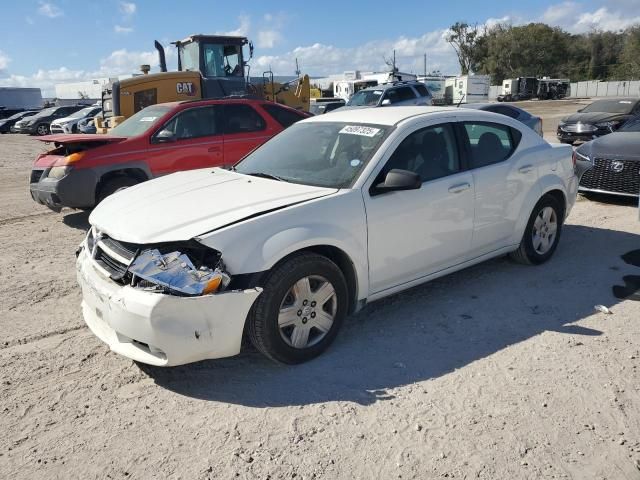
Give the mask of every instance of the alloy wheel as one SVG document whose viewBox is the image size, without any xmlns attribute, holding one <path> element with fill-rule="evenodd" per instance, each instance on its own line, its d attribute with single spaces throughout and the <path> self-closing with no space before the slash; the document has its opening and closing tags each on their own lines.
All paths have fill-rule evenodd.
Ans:
<svg viewBox="0 0 640 480">
<path fill-rule="evenodd" d="M 330 331 L 335 319 L 338 304 L 335 290 L 333 285 L 322 276 L 307 276 L 297 281 L 289 290 L 282 301 L 278 316 L 278 326 L 280 334 L 285 343 L 291 347 L 298 349 L 308 348 L 320 342 Z"/>
<path fill-rule="evenodd" d="M 556 238 L 558 227 L 558 220 L 555 210 L 549 206 L 545 206 L 537 215 L 533 225 L 532 234 L 532 242 L 534 250 L 539 254 L 542 255 L 546 254 L 553 246 Z"/>
</svg>

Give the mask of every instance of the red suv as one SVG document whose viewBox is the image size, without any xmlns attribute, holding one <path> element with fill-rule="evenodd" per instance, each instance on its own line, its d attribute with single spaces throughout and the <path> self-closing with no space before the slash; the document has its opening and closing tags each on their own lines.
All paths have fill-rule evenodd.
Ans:
<svg viewBox="0 0 640 480">
<path fill-rule="evenodd" d="M 64 207 L 91 208 L 116 190 L 160 176 L 178 171 L 218 166 L 232 166 L 249 152 L 292 124 L 310 115 L 272 102 L 249 99 L 225 99 L 178 102 L 153 105 L 143 109 L 116 127 L 107 135 L 49 135 L 38 140 L 54 143 L 55 149 L 39 155 L 32 168 L 30 183 L 31 196 L 37 202 L 57 211 Z"/>
</svg>

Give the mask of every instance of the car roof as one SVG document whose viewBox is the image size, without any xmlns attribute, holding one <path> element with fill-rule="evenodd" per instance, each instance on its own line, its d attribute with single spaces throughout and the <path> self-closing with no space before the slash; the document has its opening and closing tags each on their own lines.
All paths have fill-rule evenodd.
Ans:
<svg viewBox="0 0 640 480">
<path fill-rule="evenodd" d="M 344 110 L 340 109 L 332 112 L 328 115 L 318 116 L 303 120 L 303 122 L 334 122 L 376 124 L 380 125 L 393 126 L 407 119 L 418 116 L 436 114 L 462 114 L 461 110 L 454 107 L 401 106 L 392 107 L 374 108 L 369 107 L 349 109 Z M 486 115 L 494 115 L 487 111 Z"/>
</svg>

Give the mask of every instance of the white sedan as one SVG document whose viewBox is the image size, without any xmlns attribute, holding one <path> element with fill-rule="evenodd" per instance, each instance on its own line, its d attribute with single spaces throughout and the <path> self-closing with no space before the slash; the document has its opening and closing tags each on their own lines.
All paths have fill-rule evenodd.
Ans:
<svg viewBox="0 0 640 480">
<path fill-rule="evenodd" d="M 82 311 L 89 328 L 114 351 L 142 363 L 166 366 L 238 354 L 245 332 L 259 351 L 278 362 L 299 363 L 317 356 L 333 342 L 345 317 L 365 304 L 505 253 L 522 263 L 541 264 L 554 255 L 564 222 L 576 199 L 579 173 L 570 146 L 552 146 L 528 127 L 503 115 L 466 109 L 423 107 L 399 107 L 348 111 L 310 118 L 295 124 L 247 156 L 230 171 L 217 168 L 181 172 L 131 187 L 104 200 L 90 215 L 91 228 L 79 251 L 76 268 L 83 295 Z"/>
</svg>

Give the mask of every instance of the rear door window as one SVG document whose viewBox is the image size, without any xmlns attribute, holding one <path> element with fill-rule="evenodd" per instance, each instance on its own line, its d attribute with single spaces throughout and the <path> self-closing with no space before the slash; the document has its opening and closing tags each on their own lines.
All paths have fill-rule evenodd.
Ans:
<svg viewBox="0 0 640 480">
<path fill-rule="evenodd" d="M 463 124 L 467 139 L 469 150 L 471 154 L 470 163 L 470 168 L 478 168 L 501 162 L 509 158 L 513 154 L 519 143 L 522 135 L 520 131 L 516 129 L 503 124 L 488 122 L 464 122 Z"/>
<path fill-rule="evenodd" d="M 299 121 L 307 117 L 299 112 L 284 108 L 274 104 L 263 104 L 262 107 L 266 110 L 268 114 L 276 120 L 282 127 L 286 128 Z M 321 108 L 319 109 L 320 113 L 324 110 L 324 105 L 320 105 Z"/>
<path fill-rule="evenodd" d="M 260 131 L 266 129 L 266 123 L 257 111 L 249 105 L 245 104 L 233 104 L 224 106 L 224 133 L 229 134 L 246 133 Z"/>
<path fill-rule="evenodd" d="M 427 88 L 423 85 L 415 85 L 414 87 L 420 96 L 424 97 L 429 96 L 429 93 Z"/>
<path fill-rule="evenodd" d="M 397 89 L 397 93 L 400 101 L 404 101 L 411 100 L 416 98 L 416 96 L 412 88 L 410 87 L 401 87 Z"/>
</svg>

